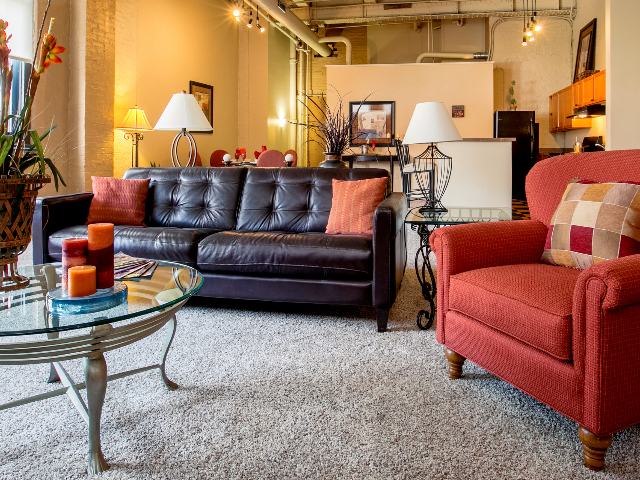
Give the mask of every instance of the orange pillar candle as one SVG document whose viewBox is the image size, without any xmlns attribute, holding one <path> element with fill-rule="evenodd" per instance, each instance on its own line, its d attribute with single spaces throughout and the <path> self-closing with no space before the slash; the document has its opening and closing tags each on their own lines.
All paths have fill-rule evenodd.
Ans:
<svg viewBox="0 0 640 480">
<path fill-rule="evenodd" d="M 69 268 L 68 271 L 68 292 L 70 297 L 82 297 L 94 294 L 96 293 L 96 267 L 91 265 L 83 265 Z"/>
<path fill-rule="evenodd" d="M 70 267 L 73 267 L 87 264 L 87 256 L 88 240 L 83 238 L 72 238 L 63 240 L 62 245 L 62 290 L 68 290 L 67 281 L 67 272 Z"/>
<path fill-rule="evenodd" d="M 107 223 L 98 223 L 88 225 L 88 253 L 87 264 L 96 266 L 96 286 L 99 290 L 114 286 L 114 228 L 113 224 Z"/>
</svg>

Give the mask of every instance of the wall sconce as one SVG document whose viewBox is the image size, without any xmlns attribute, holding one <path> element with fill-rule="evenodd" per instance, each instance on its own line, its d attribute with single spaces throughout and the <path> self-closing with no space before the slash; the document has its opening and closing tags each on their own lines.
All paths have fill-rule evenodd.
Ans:
<svg viewBox="0 0 640 480">
<path fill-rule="evenodd" d="M 279 119 L 279 123 L 281 128 L 282 128 L 286 125 L 287 119 L 282 116 L 280 116 Z"/>
</svg>

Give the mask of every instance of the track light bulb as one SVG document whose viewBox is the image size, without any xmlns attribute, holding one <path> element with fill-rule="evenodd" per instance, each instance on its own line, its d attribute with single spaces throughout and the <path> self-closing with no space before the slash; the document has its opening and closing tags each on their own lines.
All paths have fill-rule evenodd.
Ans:
<svg viewBox="0 0 640 480">
<path fill-rule="evenodd" d="M 247 28 L 252 28 L 252 20 L 251 18 L 247 24 Z"/>
<path fill-rule="evenodd" d="M 526 36 L 528 37 L 532 37 L 533 35 L 533 31 L 529 29 L 526 32 Z"/>
<path fill-rule="evenodd" d="M 526 35 L 523 35 L 522 46 L 527 46 L 527 39 Z"/>
<path fill-rule="evenodd" d="M 541 26 L 536 22 L 534 29 L 537 32 L 541 31 Z"/>
<path fill-rule="evenodd" d="M 265 27 L 263 27 L 259 24 L 256 25 L 260 32 L 263 33 L 265 31 Z"/>
<path fill-rule="evenodd" d="M 236 16 L 235 19 L 238 23 L 240 21 L 240 17 L 238 16 Z"/>
<path fill-rule="evenodd" d="M 239 9 L 235 9 L 233 12 L 234 17 L 239 17 L 240 15 L 240 11 Z"/>
</svg>

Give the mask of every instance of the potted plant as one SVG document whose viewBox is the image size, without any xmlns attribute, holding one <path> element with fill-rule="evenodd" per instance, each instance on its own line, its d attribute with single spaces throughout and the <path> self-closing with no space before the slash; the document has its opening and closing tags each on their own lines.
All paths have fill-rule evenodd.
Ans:
<svg viewBox="0 0 640 480">
<path fill-rule="evenodd" d="M 510 102 L 510 109 L 514 111 L 518 110 L 517 109 L 517 101 L 514 97 L 514 87 L 516 83 L 515 80 L 512 80 L 508 91 L 511 97 Z"/>
<path fill-rule="evenodd" d="M 31 241 L 31 229 L 36 197 L 39 189 L 53 178 L 57 190 L 59 182 L 65 185 L 63 180 L 51 157 L 45 154 L 42 142 L 55 127 L 51 128 L 42 135 L 30 128 L 31 110 L 35 93 L 41 76 L 52 63 L 62 63 L 57 54 L 65 52 L 65 47 L 57 46 L 56 38 L 51 33 L 54 19 L 51 19 L 49 30 L 43 39 L 42 33 L 49 6 L 47 6 L 38 37 L 38 48 L 34 59 L 32 71 L 25 92 L 24 105 L 19 115 L 8 115 L 13 72 L 9 65 L 9 48 L 8 43 L 11 37 L 6 34 L 8 23 L 0 19 L 0 84 L 3 90 L 0 94 L 0 204 L 0 264 L 1 268 L 0 291 L 15 290 L 28 285 L 28 279 L 17 274 L 16 269 L 18 255 L 22 253 Z"/>
<path fill-rule="evenodd" d="M 301 101 L 307 111 L 307 123 L 296 123 L 309 131 L 314 136 L 308 141 L 314 141 L 322 147 L 325 161 L 317 165 L 322 168 L 348 168 L 347 164 L 342 161 L 342 156 L 349 147 L 351 139 L 351 127 L 358 114 L 360 108 L 368 96 L 363 100 L 355 111 L 350 115 L 344 107 L 344 100 L 337 91 L 338 101 L 334 110 L 329 106 L 324 96 L 316 100 L 306 94 L 306 99 L 315 106 L 318 113 L 314 112 L 308 105 Z"/>
</svg>

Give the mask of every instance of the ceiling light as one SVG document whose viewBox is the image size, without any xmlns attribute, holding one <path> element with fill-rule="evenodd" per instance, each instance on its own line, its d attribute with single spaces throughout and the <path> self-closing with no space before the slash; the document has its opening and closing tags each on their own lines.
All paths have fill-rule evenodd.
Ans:
<svg viewBox="0 0 640 480">
<path fill-rule="evenodd" d="M 527 29 L 526 32 L 525 31 L 527 37 L 532 37 L 533 35 L 533 31 L 531 29 Z"/>
<path fill-rule="evenodd" d="M 247 28 L 252 28 L 252 12 L 250 12 L 250 18 L 247 24 Z"/>
<path fill-rule="evenodd" d="M 235 20 L 239 22 L 240 21 L 240 17 L 238 15 L 237 17 L 236 15 Z"/>
<path fill-rule="evenodd" d="M 528 40 L 530 41 L 528 42 L 531 42 L 535 40 L 535 37 L 533 36 L 533 32 L 530 33 L 532 33 Z"/>
<path fill-rule="evenodd" d="M 234 17 L 239 17 L 240 15 L 240 11 L 239 9 L 235 9 L 233 12 Z"/>
<path fill-rule="evenodd" d="M 527 46 L 527 39 L 526 35 L 523 35 L 522 46 Z"/>
<path fill-rule="evenodd" d="M 259 5 L 256 5 L 256 26 L 258 30 L 262 33 L 265 31 L 265 28 L 260 25 L 259 22 Z"/>
<path fill-rule="evenodd" d="M 540 23 L 539 25 L 535 19 L 534 21 L 534 30 L 537 32 L 539 32 L 541 29 Z"/>
</svg>

